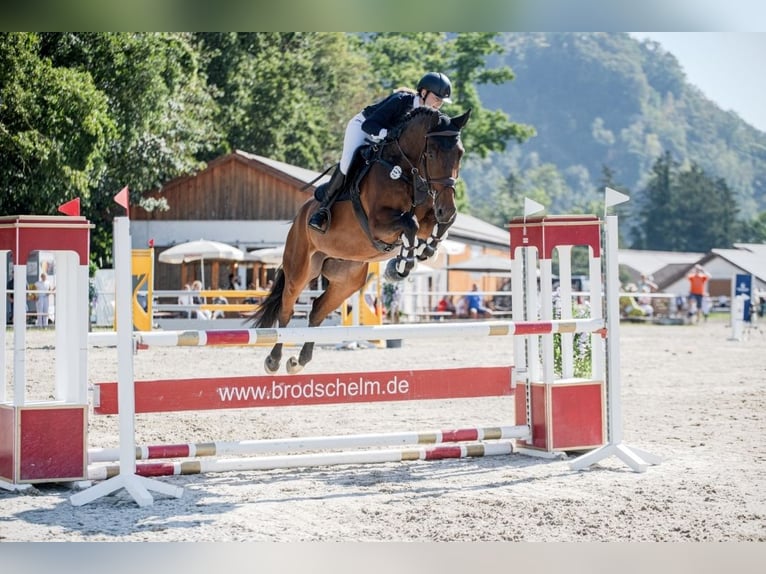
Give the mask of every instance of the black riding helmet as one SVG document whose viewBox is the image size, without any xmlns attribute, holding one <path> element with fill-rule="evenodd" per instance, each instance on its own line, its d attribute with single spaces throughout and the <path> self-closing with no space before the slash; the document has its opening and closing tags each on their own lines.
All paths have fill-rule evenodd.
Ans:
<svg viewBox="0 0 766 574">
<path fill-rule="evenodd" d="M 424 89 L 437 95 L 446 103 L 451 103 L 451 83 L 449 79 L 445 74 L 433 72 L 431 72 L 424 75 L 419 82 L 417 86 L 417 91 Z"/>
</svg>

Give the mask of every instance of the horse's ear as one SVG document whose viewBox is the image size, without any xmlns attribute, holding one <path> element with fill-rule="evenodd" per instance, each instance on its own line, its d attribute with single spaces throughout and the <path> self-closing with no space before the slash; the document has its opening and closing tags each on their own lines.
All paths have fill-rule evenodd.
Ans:
<svg viewBox="0 0 766 574">
<path fill-rule="evenodd" d="M 459 116 L 450 119 L 453 126 L 455 126 L 458 130 L 462 130 L 465 125 L 470 117 L 472 109 L 469 108 L 466 112 Z"/>
</svg>

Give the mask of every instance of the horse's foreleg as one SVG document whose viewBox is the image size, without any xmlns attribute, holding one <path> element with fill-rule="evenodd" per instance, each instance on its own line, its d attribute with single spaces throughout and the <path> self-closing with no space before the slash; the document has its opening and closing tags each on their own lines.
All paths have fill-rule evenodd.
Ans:
<svg viewBox="0 0 766 574">
<path fill-rule="evenodd" d="M 407 277 L 415 265 L 415 251 L 417 238 L 416 236 L 418 228 L 417 222 L 410 215 L 405 215 L 401 219 L 403 229 L 401 236 L 402 245 L 399 254 L 388 262 L 384 275 L 390 281 L 400 281 Z"/>
<path fill-rule="evenodd" d="M 415 255 L 419 261 L 423 261 L 434 256 L 438 247 L 439 243 L 447 237 L 447 231 L 451 223 L 447 224 L 435 224 L 431 233 L 425 240 L 417 239 L 417 243 L 415 249 Z"/>
</svg>

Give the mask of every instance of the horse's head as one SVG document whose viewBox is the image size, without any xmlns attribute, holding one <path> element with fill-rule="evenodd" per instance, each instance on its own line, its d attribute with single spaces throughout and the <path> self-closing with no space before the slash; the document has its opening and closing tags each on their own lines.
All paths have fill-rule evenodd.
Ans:
<svg viewBox="0 0 766 574">
<path fill-rule="evenodd" d="M 412 111 L 398 128 L 392 131 L 392 139 L 396 140 L 400 150 L 406 161 L 410 164 L 414 188 L 413 204 L 418 205 L 430 199 L 438 222 L 443 223 L 451 222 L 456 215 L 455 192 L 455 185 L 458 178 L 460 161 L 464 153 L 464 148 L 460 139 L 460 132 L 470 117 L 470 109 L 462 115 L 452 118 L 436 110 L 426 107 L 420 107 Z"/>
</svg>

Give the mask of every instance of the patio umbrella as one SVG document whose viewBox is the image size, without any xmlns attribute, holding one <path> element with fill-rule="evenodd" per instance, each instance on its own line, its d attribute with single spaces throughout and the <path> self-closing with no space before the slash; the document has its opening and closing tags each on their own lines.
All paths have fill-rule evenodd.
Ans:
<svg viewBox="0 0 766 574">
<path fill-rule="evenodd" d="M 201 281 L 205 286 L 204 269 L 204 264 L 205 260 L 215 260 L 242 261 L 245 256 L 243 251 L 230 245 L 216 241 L 200 239 L 198 240 L 178 244 L 160 253 L 158 258 L 160 262 L 173 264 L 177 264 L 200 261 L 201 267 Z"/>
<path fill-rule="evenodd" d="M 264 248 L 251 251 L 245 254 L 245 261 L 250 261 L 259 262 L 268 265 L 281 265 L 284 253 L 284 245 L 276 247 Z"/>
</svg>

